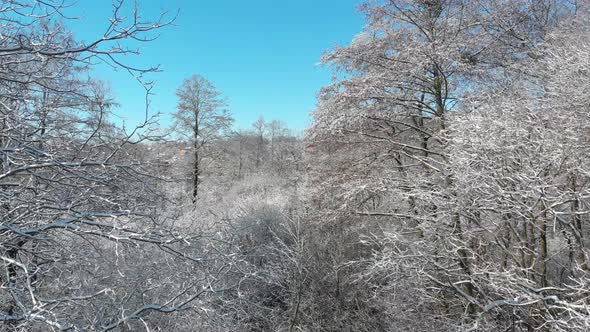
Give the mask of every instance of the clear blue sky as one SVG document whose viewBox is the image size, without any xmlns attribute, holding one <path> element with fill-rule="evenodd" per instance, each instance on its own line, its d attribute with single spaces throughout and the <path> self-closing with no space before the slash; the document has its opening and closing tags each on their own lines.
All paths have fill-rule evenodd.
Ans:
<svg viewBox="0 0 590 332">
<path fill-rule="evenodd" d="M 139 0 L 141 11 L 145 17 L 155 17 L 162 9 L 173 11 L 180 10 L 175 26 L 164 29 L 157 41 L 141 45 L 142 55 L 124 61 L 142 65 L 161 65 L 162 72 L 152 76 L 157 82 L 152 99 L 151 110 L 163 113 L 162 124 L 170 124 L 169 114 L 175 110 L 176 100 L 174 92 L 184 79 L 195 73 L 205 76 L 227 97 L 238 127 L 246 128 L 261 115 L 267 120 L 278 119 L 286 122 L 292 128 L 303 129 L 309 125 L 309 112 L 315 107 L 315 96 L 320 87 L 329 83 L 331 79 L 331 69 L 317 66 L 322 53 L 338 45 L 347 44 L 363 27 L 363 15 L 355 10 L 361 0 L 309 0 L 287 1 L 265 0 Z M 143 93 L 141 87 L 123 71 L 114 72 L 102 65 L 95 69 L 95 76 L 110 82 L 114 97 L 122 106 L 117 112 L 129 125 L 139 122 L 143 107 Z M 77 38 L 87 40 L 101 35 L 111 11 L 110 0 L 80 0 L 70 11 L 81 17 L 79 22 L 71 24 Z"/>
</svg>

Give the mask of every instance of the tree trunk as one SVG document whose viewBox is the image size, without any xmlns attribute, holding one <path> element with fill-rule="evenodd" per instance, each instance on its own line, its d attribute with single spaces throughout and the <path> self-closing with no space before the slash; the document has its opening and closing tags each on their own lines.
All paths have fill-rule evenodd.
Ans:
<svg viewBox="0 0 590 332">
<path fill-rule="evenodd" d="M 198 194 L 199 181 L 200 171 L 199 149 L 198 138 L 198 128 L 195 132 L 194 145 L 194 153 L 193 176 L 193 202 L 196 202 Z"/>
<path fill-rule="evenodd" d="M 541 287 L 547 287 L 547 263 L 548 255 L 547 232 L 547 213 L 545 212 L 544 216 L 541 220 L 540 231 L 540 246 L 539 267 L 539 271 L 541 278 Z"/>
</svg>

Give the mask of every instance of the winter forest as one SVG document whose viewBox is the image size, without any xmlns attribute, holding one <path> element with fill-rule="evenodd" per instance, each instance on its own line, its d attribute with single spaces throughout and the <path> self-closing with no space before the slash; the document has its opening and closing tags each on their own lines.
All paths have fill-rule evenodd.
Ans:
<svg viewBox="0 0 590 332">
<path fill-rule="evenodd" d="M 261 118 L 248 127 L 237 127 L 223 91 L 196 70 L 188 69 L 185 82 L 175 88 L 177 102 L 170 125 L 160 124 L 158 114 L 150 108 L 153 84 L 146 77 L 160 68 L 136 66 L 137 50 L 126 43 L 138 42 L 148 49 L 152 40 L 174 34 L 175 12 L 149 17 L 142 15 L 142 1 L 103 1 L 113 15 L 91 42 L 78 40 L 66 12 L 84 4 L 57 0 L 0 0 L 0 331 L 542 331 L 589 331 L 590 322 L 590 4 L 585 0 L 371 0 L 359 6 L 365 26 L 348 44 L 326 49 L 317 59 L 334 73 L 332 83 L 319 90 L 310 126 L 302 133 L 283 121 Z M 128 74 L 129 82 L 145 88 L 143 121 L 136 127 L 123 126 L 112 116 L 117 104 L 106 84 L 90 75 L 98 62 Z"/>
</svg>

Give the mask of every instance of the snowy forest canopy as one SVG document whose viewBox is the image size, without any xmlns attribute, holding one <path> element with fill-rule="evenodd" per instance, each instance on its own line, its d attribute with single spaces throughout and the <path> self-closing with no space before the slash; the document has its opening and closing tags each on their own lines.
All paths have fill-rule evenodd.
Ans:
<svg viewBox="0 0 590 332">
<path fill-rule="evenodd" d="M 165 13 L 151 21 L 140 16 L 141 2 L 129 7 L 123 0 L 113 1 L 110 25 L 92 42 L 79 42 L 68 27 L 70 5 L 55 0 L 0 1 L 0 331 L 585 331 L 590 328 L 590 132 L 590 4 L 581 0 L 372 0 L 359 6 L 367 24 L 348 44 L 326 51 L 321 62 L 334 70 L 334 81 L 319 92 L 311 126 L 301 136 L 282 121 L 259 119 L 246 129 L 236 127 L 225 96 L 208 78 L 192 72 L 176 90 L 177 104 L 172 125 L 165 129 L 149 107 L 152 85 L 145 77 L 159 68 L 137 68 L 126 42 L 150 42 L 161 29 L 174 25 L 174 16 Z M 121 127 L 112 117 L 117 103 L 104 83 L 89 77 L 99 61 L 126 71 L 146 89 L 145 118 L 136 128 Z"/>
</svg>

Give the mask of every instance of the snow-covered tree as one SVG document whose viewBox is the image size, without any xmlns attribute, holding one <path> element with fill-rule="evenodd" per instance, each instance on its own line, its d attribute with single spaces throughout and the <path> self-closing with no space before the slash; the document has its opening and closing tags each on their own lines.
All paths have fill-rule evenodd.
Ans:
<svg viewBox="0 0 590 332">
<path fill-rule="evenodd" d="M 68 27 L 70 6 L 62 1 L 1 1 L 0 7 L 0 319 L 3 331 L 112 330 L 124 325 L 128 327 L 155 312 L 172 312 L 182 308 L 199 294 L 195 287 L 169 282 L 178 275 L 165 273 L 167 264 L 149 267 L 145 256 L 149 251 L 171 259 L 180 239 L 186 237 L 163 224 L 156 199 L 160 194 L 154 161 L 147 157 L 144 142 L 156 138 L 154 120 L 146 105 L 144 121 L 136 128 L 119 128 L 109 120 L 109 115 L 116 105 L 105 86 L 86 78 L 92 65 L 100 61 L 125 70 L 146 87 L 146 97 L 151 87 L 144 77 L 158 68 L 138 68 L 128 62 L 137 51 L 125 46 L 130 41 L 140 42 L 152 40 L 155 32 L 172 23 L 164 15 L 151 22 L 141 17 L 138 6 L 129 5 L 124 1 L 113 1 L 113 15 L 107 23 L 103 34 L 88 42 L 77 41 Z"/>
<path fill-rule="evenodd" d="M 379 249 L 378 258 L 368 271 L 356 272 L 372 285 L 387 305 L 380 309 L 399 326 L 410 326 L 420 321 L 418 329 L 431 329 L 435 326 L 448 330 L 476 328 L 493 330 L 511 325 L 506 314 L 526 321 L 515 328 L 548 324 L 548 316 L 537 322 L 531 315 L 500 310 L 493 303 L 498 297 L 487 292 L 488 287 L 502 282 L 489 276 L 499 271 L 491 267 L 501 255 L 495 246 L 505 245 L 496 228 L 490 228 L 481 219 L 487 206 L 495 200 L 466 194 L 466 190 L 486 190 L 488 184 L 462 166 L 471 164 L 475 156 L 457 156 L 463 153 L 474 153 L 486 160 L 484 138 L 475 146 L 461 145 L 479 136 L 483 137 L 513 120 L 534 129 L 541 124 L 528 110 L 548 102 L 537 80 L 558 57 L 554 57 L 542 47 L 558 40 L 554 35 L 555 29 L 567 29 L 576 12 L 576 6 L 567 1 L 373 1 L 363 6 L 369 22 L 349 46 L 337 48 L 326 55 L 323 61 L 336 67 L 335 82 L 322 90 L 313 126 L 308 133 L 311 161 L 311 206 L 321 211 L 317 217 L 324 222 L 375 226 L 361 243 L 374 243 Z M 521 232 L 514 236 L 527 243 L 529 247 L 519 247 L 530 265 L 531 247 L 542 248 L 542 232 L 530 227 L 543 227 L 538 220 L 533 224 L 527 222 L 526 238 Z M 533 142 L 515 143 L 509 132 L 505 141 L 496 143 L 498 156 L 508 157 L 509 153 L 502 150 L 512 145 L 537 146 L 560 141 L 549 133 L 527 138 Z M 537 262 L 525 279 L 529 285 L 544 278 L 529 276 L 549 267 Z M 531 168 L 541 173 L 541 155 L 531 155 Z M 504 170 L 504 163 L 489 160 L 486 168 Z M 509 102 L 514 110 L 508 119 L 500 110 Z M 482 234 L 498 235 L 497 243 Z M 559 176 L 549 172 L 544 181 Z M 489 221 L 499 223 L 496 215 Z M 539 282 L 537 290 L 547 285 Z M 496 172 L 490 179 L 502 176 Z M 501 324 L 494 327 L 493 319 Z"/>
<path fill-rule="evenodd" d="M 213 141 L 217 139 L 230 128 L 233 120 L 227 108 L 227 105 L 221 94 L 212 83 L 205 78 L 199 75 L 194 75 L 190 78 L 185 80 L 176 92 L 178 99 L 177 112 L 174 113 L 176 130 L 180 133 L 187 135 L 192 142 L 193 162 L 193 169 L 192 174 L 193 178 L 192 193 L 194 199 L 196 200 L 203 166 L 202 161 L 206 154 L 206 149 Z"/>
</svg>

